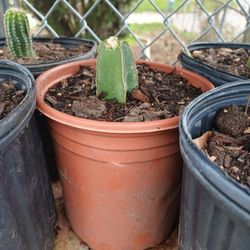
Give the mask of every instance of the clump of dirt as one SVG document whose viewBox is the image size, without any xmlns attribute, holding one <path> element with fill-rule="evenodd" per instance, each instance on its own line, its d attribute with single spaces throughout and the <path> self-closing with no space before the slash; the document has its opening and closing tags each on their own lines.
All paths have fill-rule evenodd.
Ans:
<svg viewBox="0 0 250 250">
<path fill-rule="evenodd" d="M 25 95 L 25 94 L 24 90 L 20 90 L 16 88 L 16 87 L 13 83 L 9 81 L 5 81 L 5 82 L 0 83 L 0 120 L 2 119 L 9 113 L 24 99 Z"/>
<path fill-rule="evenodd" d="M 247 115 L 242 108 L 235 105 L 230 106 L 220 110 L 217 114 L 215 122 L 217 128 L 221 133 L 229 135 L 234 137 L 241 136 L 248 126 L 249 122 L 248 116 Z"/>
<path fill-rule="evenodd" d="M 209 48 L 211 49 L 207 49 L 195 50 L 191 53 L 194 58 L 203 63 L 207 64 L 216 69 L 224 71 L 232 74 L 238 76 L 244 77 L 248 79 L 250 78 L 250 69 L 246 66 L 248 59 L 250 56 L 250 50 L 246 50 L 242 48 L 235 49 L 227 48 Z"/>
<path fill-rule="evenodd" d="M 60 61 L 76 56 L 81 55 L 89 51 L 88 47 L 83 45 L 69 48 L 63 47 L 61 44 L 57 43 L 49 42 L 43 43 L 39 42 L 35 42 L 34 44 L 33 42 L 33 48 L 35 52 L 35 56 L 31 58 L 16 58 L 12 55 L 7 46 L 6 46 L 2 49 L 0 49 L 0 59 L 5 59 L 15 61 L 18 63 L 23 64 L 36 64 L 53 62 Z"/>
<path fill-rule="evenodd" d="M 46 103 L 56 109 L 67 114 L 83 118 L 104 121 L 113 121 L 138 122 L 164 119 L 172 117 L 178 116 L 189 102 L 202 93 L 201 89 L 192 86 L 182 75 L 178 74 L 174 70 L 168 74 L 151 68 L 146 64 L 140 64 L 137 66 L 139 82 L 139 88 L 135 90 L 128 96 L 126 105 L 119 104 L 115 101 L 107 101 L 103 100 L 102 96 L 96 97 L 95 77 L 96 73 L 94 68 L 86 67 L 80 67 L 79 72 L 72 76 L 61 81 L 49 89 L 45 96 Z"/>
</svg>

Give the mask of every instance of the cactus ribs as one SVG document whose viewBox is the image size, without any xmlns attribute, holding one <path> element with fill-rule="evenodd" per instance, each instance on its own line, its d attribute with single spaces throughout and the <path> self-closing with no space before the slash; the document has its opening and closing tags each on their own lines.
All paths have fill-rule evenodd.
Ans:
<svg viewBox="0 0 250 250">
<path fill-rule="evenodd" d="M 115 99 L 118 103 L 126 103 L 127 97 L 127 93 L 131 93 L 135 89 L 138 87 L 138 80 L 136 68 L 132 53 L 127 43 L 123 41 L 119 41 L 117 37 L 110 37 L 100 43 L 98 50 L 97 62 L 96 71 L 96 86 L 98 95 L 105 91 L 106 94 L 104 98 L 107 100 Z"/>
<path fill-rule="evenodd" d="M 25 57 L 31 57 L 35 56 L 35 54 L 32 47 L 32 39 L 31 37 L 29 23 L 28 18 L 25 12 L 21 10 L 13 9 L 9 9 L 5 12 L 4 17 L 4 26 L 7 44 L 11 52 L 16 58 Z"/>
</svg>

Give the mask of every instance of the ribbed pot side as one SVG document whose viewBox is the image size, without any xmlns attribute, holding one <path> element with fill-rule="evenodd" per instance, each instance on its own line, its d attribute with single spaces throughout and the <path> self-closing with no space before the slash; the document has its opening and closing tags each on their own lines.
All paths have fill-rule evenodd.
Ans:
<svg viewBox="0 0 250 250">
<path fill-rule="evenodd" d="M 80 65 L 86 65 L 95 66 L 95 60 L 72 63 L 52 69 L 39 77 L 37 81 L 38 91 L 38 109 L 48 117 L 56 153 L 60 176 L 62 182 L 67 215 L 71 225 L 76 234 L 92 248 L 105 250 L 132 249 L 143 249 L 152 247 L 164 241 L 176 224 L 178 218 L 182 164 L 178 141 L 178 117 L 164 120 L 140 123 L 120 123 L 104 122 L 82 119 L 64 114 L 53 109 L 44 103 L 43 98 L 49 87 L 59 80 L 63 79 L 77 71 Z M 212 88 L 211 84 L 203 78 L 196 76 L 195 82 L 199 82 L 204 90 Z M 160 64 L 151 64 L 151 66 L 169 72 L 174 68 Z"/>
</svg>

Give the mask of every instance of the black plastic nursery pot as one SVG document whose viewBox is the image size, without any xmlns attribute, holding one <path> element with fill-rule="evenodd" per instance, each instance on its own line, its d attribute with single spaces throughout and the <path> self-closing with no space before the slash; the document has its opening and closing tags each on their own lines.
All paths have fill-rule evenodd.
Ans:
<svg viewBox="0 0 250 250">
<path fill-rule="evenodd" d="M 35 104 L 35 86 L 34 79 L 31 73 L 23 67 L 15 63 L 0 60 L 0 84 L 6 80 L 10 80 L 20 88 L 26 91 L 25 97 L 19 105 L 10 112 L 7 116 L 0 120 L 0 199 L 1 203 L 0 208 L 0 249 L 3 250 L 11 249 L 16 250 L 44 250 L 52 249 L 53 243 L 53 234 L 55 222 L 55 210 L 51 187 L 49 181 L 41 146 L 38 139 L 38 132 L 34 122 L 33 115 Z"/>
<path fill-rule="evenodd" d="M 35 42 L 49 42 L 58 43 L 62 45 L 62 46 L 66 48 L 70 48 L 84 45 L 85 46 L 89 49 L 89 51 L 85 53 L 81 54 L 77 56 L 71 57 L 65 60 L 57 61 L 48 63 L 30 64 L 25 64 L 24 66 L 30 70 L 34 77 L 38 77 L 40 74 L 49 69 L 56 66 L 69 62 L 71 62 L 79 60 L 90 59 L 95 57 L 97 47 L 97 43 L 95 41 L 86 39 L 70 37 L 60 37 L 58 38 L 33 38 L 34 43 Z M 6 39 L 4 38 L 0 38 L 0 48 L 4 47 L 6 43 Z"/>
<path fill-rule="evenodd" d="M 238 76 L 228 73 L 224 71 L 218 70 L 212 67 L 193 58 L 183 51 L 179 55 L 179 60 L 181 64 L 184 68 L 197 73 L 203 76 L 209 80 L 217 87 L 230 82 L 238 81 L 247 80 L 246 78 Z M 250 50 L 250 44 L 245 44 L 225 43 L 198 43 L 190 45 L 187 49 L 190 52 L 197 50 L 207 49 L 214 48 L 225 48 L 236 49 L 241 48 Z"/>
<path fill-rule="evenodd" d="M 179 237 L 180 249 L 191 249 L 196 250 L 200 249 L 215 250 L 223 250 L 221 249 L 234 250 L 236 249 L 245 250 L 249 249 L 250 243 L 250 191 L 247 187 L 240 184 L 226 174 L 210 161 L 206 155 L 193 143 L 192 139 L 199 137 L 205 132 L 212 129 L 216 112 L 220 109 L 231 104 L 242 105 L 246 105 L 248 97 L 250 93 L 250 81 L 243 81 L 228 84 L 208 92 L 200 96 L 187 106 L 182 116 L 180 123 L 180 141 L 181 151 L 184 162 L 181 211 L 180 220 L 180 233 Z"/>
<path fill-rule="evenodd" d="M 78 38 L 74 38 L 61 37 L 57 38 L 33 38 L 33 42 L 49 42 L 58 43 L 62 45 L 63 47 L 70 48 L 84 45 L 90 50 L 83 54 L 73 57 L 71 57 L 65 60 L 57 61 L 48 63 L 30 64 L 22 64 L 27 68 L 28 68 L 35 78 L 45 71 L 53 67 L 69 62 L 86 59 L 94 58 L 96 53 L 97 45 L 96 41 L 86 39 Z M 35 113 L 36 126 L 37 126 L 39 133 L 39 140 L 41 141 L 44 153 L 44 156 L 47 163 L 47 169 L 49 170 L 50 176 L 52 180 L 57 180 L 58 176 L 54 154 L 50 135 L 48 126 L 46 120 L 40 112 L 36 110 Z M 0 38 L 0 48 L 6 45 L 6 38 Z"/>
</svg>

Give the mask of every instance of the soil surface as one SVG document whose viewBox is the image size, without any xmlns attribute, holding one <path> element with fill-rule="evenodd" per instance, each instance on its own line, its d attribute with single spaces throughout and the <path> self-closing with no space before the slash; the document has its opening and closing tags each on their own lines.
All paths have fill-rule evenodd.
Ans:
<svg viewBox="0 0 250 250">
<path fill-rule="evenodd" d="M 89 49 L 89 48 L 83 45 L 76 47 L 70 48 L 66 48 L 62 46 L 58 43 L 49 42 L 43 43 L 42 43 L 37 42 L 33 43 L 33 48 L 35 52 L 35 57 L 29 58 L 15 58 L 10 52 L 8 47 L 6 45 L 4 48 L 0 49 L 0 59 L 6 59 L 10 60 L 15 61 L 21 64 L 33 64 L 46 63 L 65 60 L 66 59 L 86 53 Z"/>
<path fill-rule="evenodd" d="M 224 171 L 240 183 L 250 187 L 250 133 L 249 128 L 250 124 L 250 120 L 245 113 L 243 107 L 238 107 L 233 105 L 220 110 L 218 113 L 215 121 L 218 132 L 213 132 L 212 136 L 208 139 L 207 144 L 206 150 L 211 160 L 212 160 Z"/>
<path fill-rule="evenodd" d="M 24 90 L 18 90 L 14 84 L 9 81 L 4 82 L 0 83 L 0 120 L 2 119 L 9 113 L 24 99 L 25 95 L 25 94 Z"/>
<path fill-rule="evenodd" d="M 250 69 L 246 66 L 248 59 L 250 56 L 250 50 L 246 50 L 241 48 L 237 49 L 223 48 L 212 48 L 208 49 L 196 50 L 192 52 L 192 56 L 203 63 L 207 64 L 216 69 L 224 71 L 232 74 L 250 79 Z"/>
<path fill-rule="evenodd" d="M 194 87 L 184 78 L 179 74 L 174 71 L 169 74 L 151 69 L 147 64 L 141 64 L 137 66 L 139 81 L 139 88 L 135 90 L 127 96 L 127 101 L 126 105 L 119 104 L 114 101 L 106 101 L 102 100 L 102 95 L 96 98 L 95 75 L 96 73 L 94 68 L 85 67 L 81 67 L 78 73 L 58 83 L 50 89 L 45 96 L 45 100 L 47 104 L 56 109 L 67 114 L 83 118 L 104 121 L 112 121 L 117 122 L 121 121 L 130 122 L 138 122 L 164 119 L 177 116 L 189 102 L 202 93 L 200 89 Z"/>
</svg>

